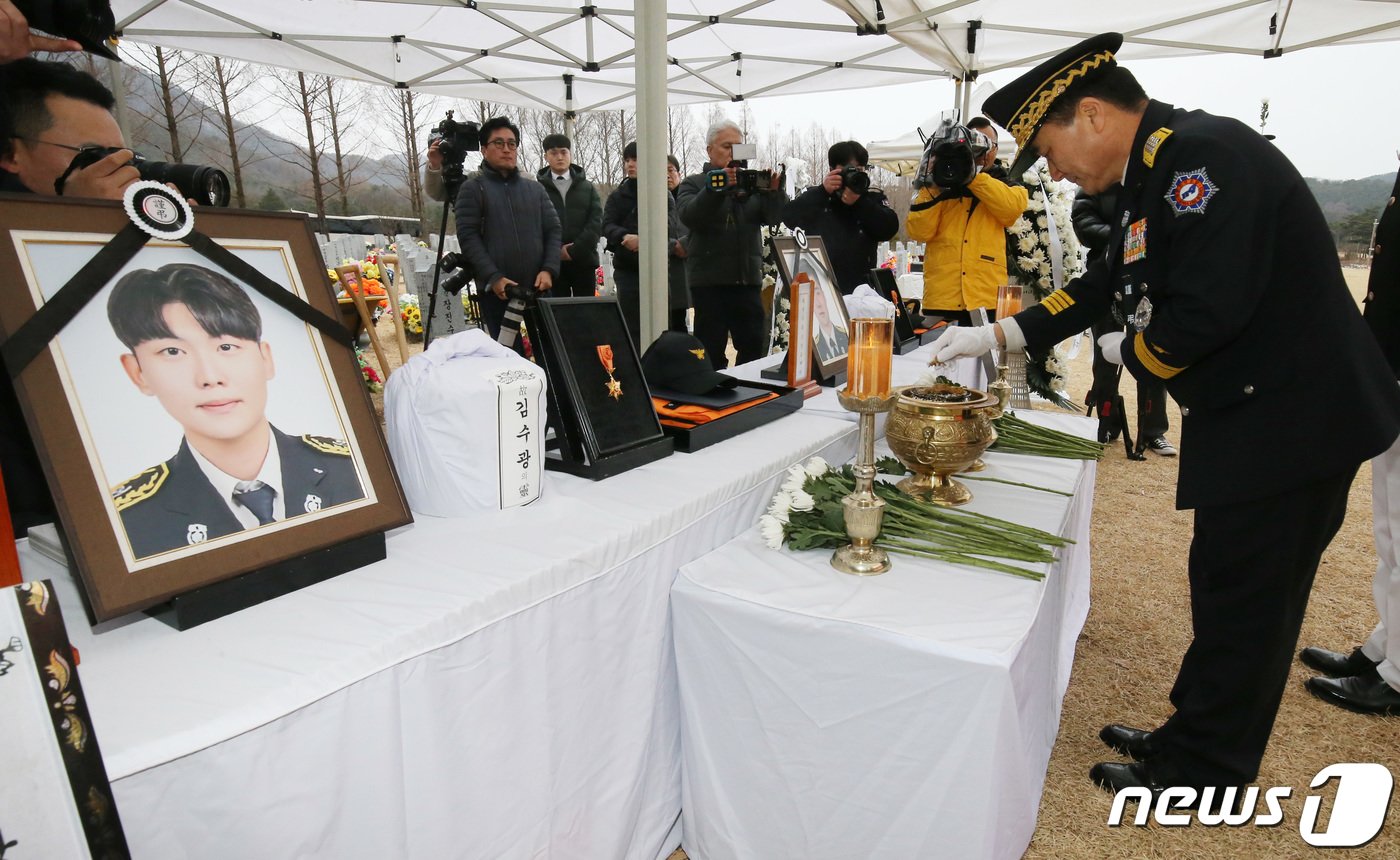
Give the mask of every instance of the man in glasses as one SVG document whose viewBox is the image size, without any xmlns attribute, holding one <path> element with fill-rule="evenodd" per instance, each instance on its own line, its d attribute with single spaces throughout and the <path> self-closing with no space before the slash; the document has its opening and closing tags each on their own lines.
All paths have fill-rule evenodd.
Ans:
<svg viewBox="0 0 1400 860">
<path fill-rule="evenodd" d="M 493 117 L 481 125 L 479 136 L 483 161 L 479 173 L 463 182 L 456 204 L 456 221 L 460 245 L 475 272 L 483 319 L 492 338 L 498 337 L 508 301 L 507 288 L 523 286 L 547 295 L 559 274 L 562 229 L 555 208 L 543 186 L 531 177 L 522 176 L 518 168 L 519 130 L 507 117 Z M 519 339 L 515 348 L 523 350 Z"/>
<path fill-rule="evenodd" d="M 0 135 L 0 190 L 53 196 L 60 193 L 54 185 L 79 153 L 88 148 L 126 147 L 122 134 L 111 112 L 115 102 L 110 90 L 90 75 L 68 64 L 25 58 L 0 67 L 0 116 L 8 116 L 7 126 Z M 120 200 L 126 187 L 140 178 L 129 150 L 122 149 L 68 174 L 61 187 L 63 196 Z"/>
</svg>

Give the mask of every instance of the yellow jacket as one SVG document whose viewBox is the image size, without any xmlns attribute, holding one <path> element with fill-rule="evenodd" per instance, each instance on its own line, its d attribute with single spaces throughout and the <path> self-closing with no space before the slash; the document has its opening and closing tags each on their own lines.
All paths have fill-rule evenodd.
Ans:
<svg viewBox="0 0 1400 860">
<path fill-rule="evenodd" d="M 906 223 L 907 232 L 911 239 L 925 243 L 923 308 L 927 310 L 957 310 L 995 307 L 998 286 L 1007 282 L 1005 230 L 1017 221 L 1026 209 L 1029 196 L 1025 188 L 1011 186 L 980 172 L 968 186 L 975 198 L 967 197 L 946 200 L 921 210 L 917 206 L 933 199 L 942 189 L 927 187 L 918 191 Z"/>
</svg>

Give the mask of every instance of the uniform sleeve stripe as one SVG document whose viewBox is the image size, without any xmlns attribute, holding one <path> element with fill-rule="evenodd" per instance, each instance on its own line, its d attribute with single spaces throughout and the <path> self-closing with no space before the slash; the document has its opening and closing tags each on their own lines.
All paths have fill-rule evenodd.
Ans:
<svg viewBox="0 0 1400 860">
<path fill-rule="evenodd" d="M 1181 372 L 1184 368 L 1167 365 L 1158 359 L 1147 346 L 1146 339 L 1140 335 L 1134 339 L 1134 352 L 1144 368 L 1154 375 L 1164 379 L 1169 379 Z"/>
<path fill-rule="evenodd" d="M 1074 303 L 1073 299 L 1063 291 L 1056 291 L 1045 298 L 1042 303 L 1052 315 L 1064 311 Z"/>
</svg>

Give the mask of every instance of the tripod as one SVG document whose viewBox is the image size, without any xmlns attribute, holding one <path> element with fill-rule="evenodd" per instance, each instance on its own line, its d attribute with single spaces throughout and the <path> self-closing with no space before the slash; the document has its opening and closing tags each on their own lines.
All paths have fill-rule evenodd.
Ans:
<svg viewBox="0 0 1400 860">
<path fill-rule="evenodd" d="M 430 346 L 432 337 L 432 322 L 436 311 L 441 275 L 441 266 L 445 248 L 445 234 L 449 209 L 453 206 L 463 180 L 463 166 L 461 162 L 450 164 L 444 162 L 442 167 L 444 192 L 443 209 L 433 273 L 433 279 L 430 295 L 428 313 L 424 322 L 424 350 Z"/>
</svg>

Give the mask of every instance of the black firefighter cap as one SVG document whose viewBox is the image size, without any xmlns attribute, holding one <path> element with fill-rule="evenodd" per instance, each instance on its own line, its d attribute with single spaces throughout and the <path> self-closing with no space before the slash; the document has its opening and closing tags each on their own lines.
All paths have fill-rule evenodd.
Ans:
<svg viewBox="0 0 1400 860">
<path fill-rule="evenodd" d="M 1039 155 L 1032 143 L 1051 107 L 1060 97 L 1073 92 L 1076 87 L 1116 65 L 1115 54 L 1122 45 L 1123 37 L 1121 33 L 1104 33 L 1085 40 L 1037 66 L 988 97 L 982 107 L 983 113 L 1010 132 L 1019 149 L 1010 171 L 1012 177 L 1019 177 Z"/>
<path fill-rule="evenodd" d="M 684 332 L 666 331 L 646 351 L 642 358 L 642 368 L 649 387 L 694 395 L 702 395 L 721 387 L 732 387 L 737 384 L 737 379 L 714 370 L 703 345 L 697 338 Z"/>
</svg>

